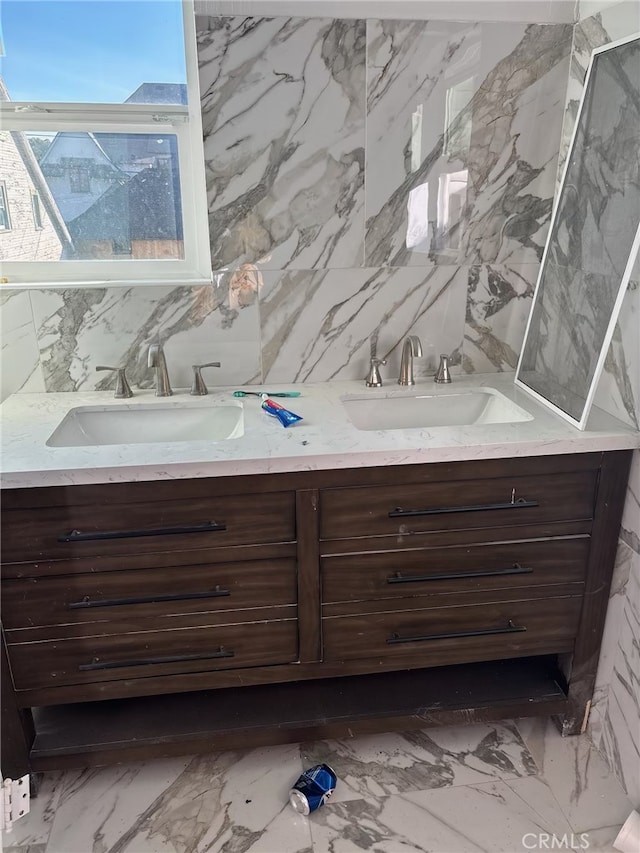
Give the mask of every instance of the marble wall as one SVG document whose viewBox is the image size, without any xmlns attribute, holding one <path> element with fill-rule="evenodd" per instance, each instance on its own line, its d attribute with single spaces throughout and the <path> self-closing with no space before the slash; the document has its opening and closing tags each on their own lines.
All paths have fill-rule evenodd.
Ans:
<svg viewBox="0 0 640 853">
<path fill-rule="evenodd" d="M 640 805 L 640 623 L 640 452 L 635 451 L 620 534 L 617 558 L 589 727 L 592 738 L 616 773 L 637 809 Z M 640 270 L 637 265 L 623 303 L 619 320 L 596 394 L 595 404 L 637 428 L 640 424 L 640 285 Z M 617 3 L 580 3 L 581 18 L 575 26 L 563 139 L 568 141 L 572 132 L 591 49 L 640 32 L 640 6 L 633 0 Z"/>
<path fill-rule="evenodd" d="M 223 363 L 212 382 L 231 384 L 361 378 L 366 374 L 372 339 L 380 356 L 390 360 L 382 375 L 395 381 L 402 339 L 409 333 L 421 336 L 425 355 L 415 367 L 418 376 L 433 372 L 439 352 L 449 352 L 458 372 L 513 371 L 517 361 L 551 213 L 569 69 L 572 29 L 568 24 L 223 17 L 198 16 L 197 29 L 214 284 L 209 287 L 171 287 L 6 291 L 3 383 L 6 390 L 67 391 L 110 387 L 111 378 L 93 370 L 98 363 L 127 364 L 133 384 L 143 388 L 153 381 L 144 356 L 150 341 L 164 340 L 174 387 L 187 386 L 192 362 L 218 360 Z"/>
</svg>

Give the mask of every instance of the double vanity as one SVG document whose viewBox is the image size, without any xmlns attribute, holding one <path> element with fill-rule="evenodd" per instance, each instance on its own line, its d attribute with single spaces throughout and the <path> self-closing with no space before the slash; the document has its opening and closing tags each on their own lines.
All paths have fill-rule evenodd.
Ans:
<svg viewBox="0 0 640 853">
<path fill-rule="evenodd" d="M 146 393 L 116 402 L 106 393 L 15 395 L 3 405 L 2 619 L 3 623 L 3 775 L 254 745 L 533 714 L 557 714 L 566 734 L 581 732 L 588 716 L 632 449 L 640 445 L 639 435 L 595 411 L 588 431 L 580 433 L 514 387 L 509 377 L 484 376 L 434 388 L 434 383 L 367 389 L 355 382 L 298 386 L 303 396 L 283 402 L 304 418 L 288 430 L 261 411 L 259 398 L 236 399 L 229 388 L 195 399 L 187 393 L 164 399 Z"/>
<path fill-rule="evenodd" d="M 193 441 L 224 441 L 244 436 L 244 405 L 233 400 L 207 403 L 186 401 L 170 404 L 145 404 L 82 406 L 72 408 L 53 432 L 45 444 L 50 447 L 100 446 L 122 444 L 140 444 Z M 371 431 L 515 423 L 532 420 L 531 415 L 495 389 L 479 387 L 472 390 L 434 393 L 388 394 L 347 394 L 340 398 L 350 422 L 359 430 Z"/>
</svg>

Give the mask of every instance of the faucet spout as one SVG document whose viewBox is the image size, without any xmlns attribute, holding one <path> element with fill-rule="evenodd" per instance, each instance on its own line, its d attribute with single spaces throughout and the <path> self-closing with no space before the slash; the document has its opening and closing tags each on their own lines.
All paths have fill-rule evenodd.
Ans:
<svg viewBox="0 0 640 853">
<path fill-rule="evenodd" d="M 165 355 L 161 344 L 150 344 L 148 352 L 148 367 L 156 369 L 156 396 L 171 396 L 173 392 L 171 388 Z"/>
<path fill-rule="evenodd" d="M 405 340 L 403 345 L 399 379 L 398 384 L 405 386 L 414 385 L 413 364 L 414 357 L 422 357 L 422 348 L 420 340 L 416 335 L 409 335 Z"/>
</svg>

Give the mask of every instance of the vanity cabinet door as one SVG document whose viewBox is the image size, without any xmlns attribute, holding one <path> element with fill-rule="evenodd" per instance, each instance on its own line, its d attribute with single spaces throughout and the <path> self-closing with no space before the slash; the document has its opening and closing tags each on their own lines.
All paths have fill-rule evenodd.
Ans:
<svg viewBox="0 0 640 853">
<path fill-rule="evenodd" d="M 2 556 L 5 563 L 90 557 L 151 554 L 168 550 L 195 549 L 295 541 L 295 492 L 279 492 L 259 495 L 199 496 L 187 500 L 174 496 L 170 500 L 164 482 L 156 500 L 126 504 L 108 503 L 98 506 L 71 505 L 38 508 L 36 524 L 33 510 L 17 509 L 5 512 L 2 529 Z"/>
<path fill-rule="evenodd" d="M 2 581 L 3 626 L 11 637 L 17 631 L 52 626 L 96 624 L 101 632 L 114 633 L 125 631 L 142 620 L 170 622 L 176 616 L 212 612 L 243 612 L 255 608 L 295 606 L 298 599 L 295 559 L 281 559 L 169 567 L 155 570 L 115 571 Z"/>
<path fill-rule="evenodd" d="M 572 650 L 582 606 L 581 596 L 518 601 L 490 602 L 470 606 L 376 612 L 323 618 L 324 661 L 344 661 L 377 658 L 387 661 L 396 660 L 398 665 L 435 666 L 458 662 L 508 658 L 532 654 L 568 652 Z"/>
<path fill-rule="evenodd" d="M 209 672 L 226 669 L 288 663 L 297 660 L 297 620 L 293 619 L 274 620 L 158 631 L 141 631 L 109 636 L 98 635 L 47 641 L 10 643 L 7 647 L 15 688 L 19 690 L 36 689 L 186 673 Z"/>
<path fill-rule="evenodd" d="M 539 586 L 573 585 L 574 595 L 582 592 L 590 543 L 589 536 L 479 544 L 453 547 L 378 551 L 366 551 L 355 554 L 344 554 L 321 558 L 323 604 L 328 605 L 333 603 L 452 595 L 485 591 L 509 591 Z"/>
<path fill-rule="evenodd" d="M 216 686 L 217 672 L 291 664 L 298 661 L 298 571 L 296 529 L 296 493 L 291 487 L 276 491 L 265 481 L 232 480 L 171 481 L 35 490 L 32 496 L 20 491 L 7 497 L 2 529 L 2 615 L 14 688 L 39 695 L 34 702 L 55 703 L 56 688 L 73 688 L 74 701 L 82 701 L 104 684 L 104 695 L 158 692 L 160 682 L 166 682 L 166 693 L 180 687 L 180 676 L 192 675 L 196 685 L 200 673 L 208 686 Z"/>
<path fill-rule="evenodd" d="M 320 529 L 322 539 L 333 539 L 382 536 L 391 534 L 404 535 L 431 531 L 476 528 L 512 528 L 517 526 L 593 518 L 598 471 L 581 471 L 550 476 L 519 476 L 404 485 L 322 490 Z"/>
</svg>

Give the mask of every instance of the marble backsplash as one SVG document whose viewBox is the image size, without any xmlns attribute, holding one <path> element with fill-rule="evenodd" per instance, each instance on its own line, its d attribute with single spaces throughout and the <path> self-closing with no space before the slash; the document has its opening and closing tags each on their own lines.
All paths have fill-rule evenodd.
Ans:
<svg viewBox="0 0 640 853">
<path fill-rule="evenodd" d="M 516 269 L 505 265 L 435 266 L 428 268 L 371 268 L 307 271 L 266 271 L 260 275 L 259 295 L 251 304 L 229 306 L 229 274 L 219 274 L 219 286 L 119 288 L 13 291 L 2 292 L 2 384 L 4 395 L 18 391 L 74 391 L 111 388 L 114 378 L 94 370 L 99 364 L 125 365 L 132 387 L 152 387 L 154 377 L 146 362 L 149 342 L 163 341 L 174 388 L 190 385 L 192 364 L 220 360 L 222 367 L 210 374 L 210 384 L 284 383 L 365 377 L 372 340 L 376 342 L 378 355 L 389 360 L 382 375 L 391 382 L 398 377 L 401 343 L 408 333 L 422 337 L 424 358 L 416 360 L 416 376 L 433 374 L 439 352 L 451 353 L 454 372 L 514 371 L 539 267 L 525 263 Z"/>
<path fill-rule="evenodd" d="M 94 373 L 97 363 L 126 364 L 133 386 L 148 387 L 154 378 L 145 363 L 148 343 L 163 340 L 175 388 L 190 384 L 191 364 L 218 359 L 223 364 L 210 383 L 235 384 L 365 377 L 372 338 L 389 363 L 383 376 L 395 382 L 402 339 L 408 333 L 420 335 L 426 355 L 416 366 L 418 375 L 433 372 L 439 352 L 448 352 L 458 372 L 515 370 L 551 213 L 569 70 L 572 28 L 565 24 L 473 23 L 279 18 L 196 18 L 214 284 L 209 287 L 156 287 L 10 291 L 2 292 L 3 395 L 18 390 L 67 391 L 111 387 L 111 377 Z"/>
</svg>

